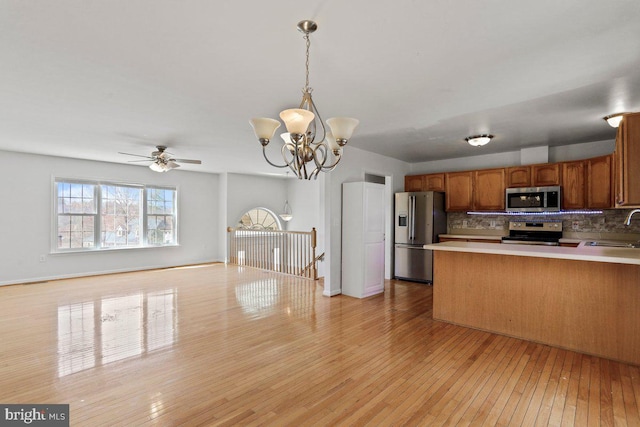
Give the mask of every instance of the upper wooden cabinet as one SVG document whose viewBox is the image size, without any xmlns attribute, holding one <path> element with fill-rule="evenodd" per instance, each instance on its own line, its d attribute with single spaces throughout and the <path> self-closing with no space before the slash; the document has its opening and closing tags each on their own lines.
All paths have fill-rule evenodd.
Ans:
<svg viewBox="0 0 640 427">
<path fill-rule="evenodd" d="M 506 187 L 531 187 L 531 166 L 518 166 L 516 167 L 510 167 L 506 169 Z"/>
<path fill-rule="evenodd" d="M 445 191 L 445 173 L 436 173 L 434 174 L 423 175 L 423 191 L 437 191 L 441 192 Z"/>
<path fill-rule="evenodd" d="M 547 164 L 539 164 L 531 166 L 532 180 L 532 186 L 536 187 L 541 186 L 546 186 L 561 185 L 561 172 L 560 163 L 549 163 Z"/>
<path fill-rule="evenodd" d="M 586 207 L 586 175 L 586 162 L 581 160 L 582 161 L 562 162 L 562 209 L 581 209 Z"/>
<path fill-rule="evenodd" d="M 587 168 L 587 203 L 586 207 L 592 209 L 607 209 L 613 207 L 613 155 L 607 155 L 586 160 Z"/>
<path fill-rule="evenodd" d="M 631 207 L 640 206 L 640 113 L 634 115 L 635 135 L 627 130 L 630 120 L 623 121 L 625 127 L 619 132 L 624 138 L 618 138 L 615 157 L 611 155 L 576 161 L 458 172 L 405 176 L 405 191 L 445 191 L 446 211 L 500 211 L 505 209 L 505 189 L 511 187 L 562 186 L 562 209 L 606 209 L 614 206 L 614 192 L 613 180 L 615 168 L 616 186 L 625 181 L 626 189 L 615 187 L 622 194 L 626 194 L 626 204 L 616 204 L 615 207 Z M 634 146 L 629 143 L 629 138 L 638 141 Z M 632 165 L 630 171 L 625 169 L 628 165 Z"/>
<path fill-rule="evenodd" d="M 615 207 L 636 207 L 640 206 L 640 113 L 634 113 L 625 115 L 618 128 L 616 139 L 616 146 L 614 154 L 615 162 Z"/>
<path fill-rule="evenodd" d="M 445 182 L 446 211 L 458 211 L 473 210 L 473 171 L 466 171 L 464 172 L 454 172 L 446 173 Z"/>
<path fill-rule="evenodd" d="M 497 169 L 491 169 L 474 171 L 473 182 L 474 193 L 473 198 L 473 210 L 501 210 L 505 209 L 505 168 L 499 168 Z"/>
<path fill-rule="evenodd" d="M 445 173 L 435 173 L 433 174 L 417 175 L 409 176 L 405 176 L 405 191 L 409 192 L 418 191 L 437 191 L 441 192 L 445 191 Z"/>
<path fill-rule="evenodd" d="M 405 176 L 405 181 L 404 188 L 406 192 L 424 191 L 423 190 L 423 182 L 422 175 L 416 175 L 414 176 Z"/>
</svg>

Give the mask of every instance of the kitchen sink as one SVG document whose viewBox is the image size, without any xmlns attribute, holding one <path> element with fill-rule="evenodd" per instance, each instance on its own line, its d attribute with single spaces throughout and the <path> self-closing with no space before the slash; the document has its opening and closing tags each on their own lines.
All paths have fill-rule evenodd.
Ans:
<svg viewBox="0 0 640 427">
<path fill-rule="evenodd" d="M 589 241 L 585 243 L 585 246 L 612 247 L 621 248 L 640 248 L 640 242 L 627 242 L 605 241 Z"/>
</svg>

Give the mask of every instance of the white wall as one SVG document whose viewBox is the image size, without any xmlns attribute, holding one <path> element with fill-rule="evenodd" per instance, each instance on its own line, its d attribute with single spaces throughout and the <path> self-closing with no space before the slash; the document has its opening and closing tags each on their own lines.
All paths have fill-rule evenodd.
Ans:
<svg viewBox="0 0 640 427">
<path fill-rule="evenodd" d="M 3 189 L 0 201 L 0 284 L 20 283 L 96 274 L 192 264 L 222 260 L 217 243 L 222 235 L 218 206 L 218 175 L 174 170 L 167 173 L 156 173 L 145 167 L 0 151 L 3 164 L 0 174 Z M 125 249 L 98 252 L 50 254 L 53 218 L 53 177 L 104 180 L 148 184 L 169 185 L 178 187 L 178 216 L 179 246 L 173 247 Z M 42 255 L 46 261 L 39 262 Z"/>
<path fill-rule="evenodd" d="M 331 296 L 341 293 L 341 237 L 342 183 L 364 181 L 366 173 L 390 177 L 391 191 L 386 194 L 387 207 L 390 212 L 393 208 L 395 192 L 403 191 L 404 185 L 404 175 L 408 174 L 411 167 L 408 163 L 360 150 L 356 148 L 347 146 L 344 151 L 343 159 L 335 170 L 327 174 L 321 174 L 321 205 L 323 205 L 322 219 L 326 232 L 324 237 L 327 256 L 325 258 L 325 272 L 324 295 Z M 387 250 L 384 257 L 390 262 L 392 255 L 392 235 L 387 235 Z M 388 227 L 393 226 L 393 215 L 389 215 L 388 222 Z"/>
<path fill-rule="evenodd" d="M 320 177 L 319 179 L 308 181 L 309 180 L 290 179 L 286 180 L 287 188 L 287 196 L 289 204 L 292 209 L 293 218 L 287 225 L 287 230 L 294 231 L 310 231 L 314 227 L 318 230 L 322 225 L 320 222 L 320 213 L 321 209 L 320 202 Z"/>
<path fill-rule="evenodd" d="M 521 150 L 509 152 L 492 154 L 480 154 L 476 156 L 425 162 L 411 164 L 410 174 L 463 171 L 468 170 L 483 169 L 516 166 L 521 165 Z M 548 148 L 548 161 L 553 163 L 558 162 L 585 159 L 610 154 L 614 151 L 615 140 L 607 140 L 601 141 Z M 479 153 L 481 153 L 481 147 L 479 147 Z"/>
<path fill-rule="evenodd" d="M 271 210 L 277 214 L 281 213 L 287 196 L 286 192 L 287 186 L 284 178 L 271 177 L 265 176 L 227 173 L 227 226 L 232 227 L 236 227 L 238 221 L 244 213 L 255 207 L 262 207 Z"/>
</svg>

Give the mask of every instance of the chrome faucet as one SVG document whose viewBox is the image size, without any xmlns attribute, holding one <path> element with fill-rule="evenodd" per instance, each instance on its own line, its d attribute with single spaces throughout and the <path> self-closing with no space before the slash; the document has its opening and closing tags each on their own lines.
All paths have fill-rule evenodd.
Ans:
<svg viewBox="0 0 640 427">
<path fill-rule="evenodd" d="M 640 212 L 640 209 L 635 209 L 631 211 L 630 211 L 628 215 L 625 220 L 624 224 L 627 226 L 631 225 L 630 224 L 631 219 L 634 214 Z"/>
</svg>

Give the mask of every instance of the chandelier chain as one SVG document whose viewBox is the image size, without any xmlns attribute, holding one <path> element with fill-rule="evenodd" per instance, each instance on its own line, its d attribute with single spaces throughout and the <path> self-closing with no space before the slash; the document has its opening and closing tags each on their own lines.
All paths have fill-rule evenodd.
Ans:
<svg viewBox="0 0 640 427">
<path fill-rule="evenodd" d="M 306 58 L 305 65 L 306 71 L 305 78 L 306 76 L 304 91 L 309 93 L 313 90 L 309 87 L 309 63 L 310 53 L 309 55 L 310 47 L 310 39 L 308 31 L 303 37 L 306 41 Z"/>
</svg>

